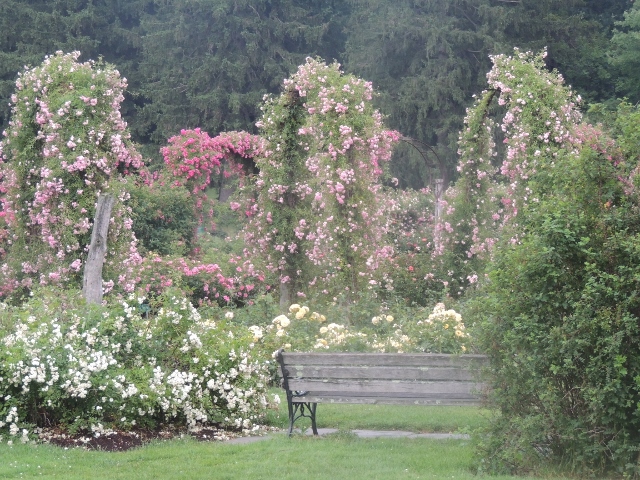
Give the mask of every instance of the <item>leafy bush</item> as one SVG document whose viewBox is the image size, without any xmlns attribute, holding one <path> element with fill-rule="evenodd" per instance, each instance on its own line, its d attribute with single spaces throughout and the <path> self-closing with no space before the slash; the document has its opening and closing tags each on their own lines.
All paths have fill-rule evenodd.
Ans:
<svg viewBox="0 0 640 480">
<path fill-rule="evenodd" d="M 132 209 L 133 231 L 140 244 L 146 252 L 152 252 L 162 255 L 185 255 L 191 252 L 194 247 L 196 231 L 199 223 L 197 217 L 194 213 L 196 199 L 184 187 L 170 186 L 155 181 L 152 185 L 131 184 L 129 189 L 130 199 L 129 204 Z"/>
<path fill-rule="evenodd" d="M 0 303 L 0 410 L 0 431 L 26 439 L 35 428 L 60 426 L 70 431 L 80 430 L 100 433 L 112 428 L 127 429 L 136 425 L 153 428 L 168 422 L 191 429 L 216 422 L 243 429 L 251 429 L 267 408 L 268 364 L 256 357 L 248 329 L 227 322 L 225 318 L 203 318 L 186 299 L 166 293 L 156 298 L 150 315 L 144 298 L 132 298 L 107 306 L 86 305 L 76 292 L 42 290 L 21 307 L 12 307 Z"/>
<path fill-rule="evenodd" d="M 525 228 L 518 242 L 505 244 L 497 252 L 488 283 L 475 303 L 475 314 L 483 320 L 479 342 L 491 359 L 492 400 L 502 413 L 489 428 L 481 449 L 484 469 L 522 472 L 552 463 L 560 464 L 581 474 L 598 476 L 611 471 L 639 476 L 638 456 L 640 441 L 640 264 L 640 204 L 637 190 L 627 175 L 631 169 L 612 141 L 596 129 L 584 126 L 574 131 L 582 146 L 579 154 L 557 155 L 552 195 L 539 196 L 540 201 L 523 210 L 522 224 Z"/>
</svg>

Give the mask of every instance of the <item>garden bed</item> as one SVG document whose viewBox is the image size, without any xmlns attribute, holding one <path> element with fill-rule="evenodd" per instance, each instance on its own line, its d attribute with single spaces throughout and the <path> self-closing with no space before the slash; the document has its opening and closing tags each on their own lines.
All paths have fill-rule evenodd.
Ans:
<svg viewBox="0 0 640 480">
<path fill-rule="evenodd" d="M 169 427 L 152 430 L 148 429 L 118 430 L 111 431 L 101 434 L 82 433 L 72 434 L 59 429 L 44 429 L 39 436 L 40 441 L 64 448 L 81 448 L 89 450 L 97 450 L 111 452 L 124 451 L 143 446 L 154 441 L 163 441 L 178 438 L 190 437 L 199 441 L 209 442 L 218 441 L 225 441 L 235 438 L 245 436 L 240 429 L 226 428 L 221 425 L 216 425 L 191 431 Z"/>
</svg>

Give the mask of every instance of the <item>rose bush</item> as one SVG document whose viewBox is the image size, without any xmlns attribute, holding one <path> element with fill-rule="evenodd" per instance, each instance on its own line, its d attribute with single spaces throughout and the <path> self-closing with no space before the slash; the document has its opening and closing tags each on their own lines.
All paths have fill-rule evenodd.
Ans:
<svg viewBox="0 0 640 480">
<path fill-rule="evenodd" d="M 184 297 L 174 296 L 169 292 L 154 299 L 150 315 L 146 298 L 133 296 L 106 306 L 85 305 L 74 291 L 41 290 L 20 308 L 0 304 L 0 428 L 6 438 L 27 438 L 41 427 L 59 426 L 67 430 L 101 434 L 110 429 L 129 429 L 135 426 L 154 428 L 167 423 L 192 429 L 218 423 L 246 430 L 253 429 L 269 404 L 267 393 L 269 364 L 256 355 L 252 336 L 246 328 L 238 326 L 224 318 L 203 318 Z"/>
<path fill-rule="evenodd" d="M 337 308 L 331 312 L 325 310 L 326 315 L 311 309 L 306 305 L 292 304 L 287 313 L 276 316 L 269 322 L 257 322 L 249 327 L 259 348 L 263 348 L 266 354 L 271 353 L 281 348 L 292 351 L 347 351 L 384 352 L 464 353 L 473 350 L 473 340 L 459 313 L 451 309 L 446 310 L 444 304 L 437 304 L 432 311 L 425 309 L 388 310 L 381 312 L 378 306 L 378 313 L 356 322 L 345 320 L 344 308 Z"/>
<path fill-rule="evenodd" d="M 390 158 L 393 145 L 399 138 L 398 133 L 384 129 L 381 114 L 372 106 L 373 90 L 371 83 L 342 72 L 338 64 L 328 65 L 310 58 L 290 78 L 285 80 L 283 93 L 277 98 L 267 97 L 263 108 L 263 118 L 257 123 L 266 142 L 263 154 L 255 159 L 260 170 L 249 190 L 250 201 L 244 211 L 248 218 L 245 238 L 251 255 L 263 257 L 268 269 L 278 274 L 283 306 L 291 302 L 295 294 L 323 282 L 325 294 L 359 290 L 377 267 L 380 258 L 387 258 L 391 249 L 384 246 L 384 220 L 379 181 L 384 165 Z"/>
<path fill-rule="evenodd" d="M 0 238 L 0 297 L 11 295 L 17 297 L 39 285 L 58 284 L 80 284 L 83 265 L 86 259 L 98 194 L 111 192 L 117 199 L 111 217 L 104 273 L 106 290 L 116 285 L 123 291 L 132 291 L 134 286 L 133 270 L 140 260 L 132 229 L 131 211 L 127 204 L 126 175 L 142 167 L 142 159 L 133 147 L 119 110 L 126 82 L 112 66 L 93 62 L 78 63 L 79 52 L 68 54 L 57 52 L 35 68 L 28 68 L 20 74 L 12 100 L 12 117 L 0 146 L 0 200 L 2 215 Z"/>
</svg>

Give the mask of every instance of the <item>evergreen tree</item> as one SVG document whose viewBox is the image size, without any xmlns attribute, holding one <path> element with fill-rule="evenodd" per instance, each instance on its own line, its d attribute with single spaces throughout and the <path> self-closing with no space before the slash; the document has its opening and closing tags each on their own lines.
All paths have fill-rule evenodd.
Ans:
<svg viewBox="0 0 640 480">
<path fill-rule="evenodd" d="M 436 146 L 438 158 L 429 157 L 429 163 L 438 165 L 441 174 L 451 178 L 455 164 L 457 139 L 464 113 L 473 93 L 481 89 L 483 77 L 490 65 L 488 54 L 497 49 L 493 13 L 488 1 L 476 0 L 471 2 L 432 0 L 387 2 L 380 0 L 353 1 L 354 9 L 350 22 L 351 27 L 346 50 L 346 69 L 371 80 L 381 93 L 379 101 L 382 110 L 388 113 L 390 126 L 425 144 Z M 392 173 L 399 177 L 402 186 L 423 187 L 429 172 L 422 157 L 405 149 L 403 158 L 399 159 L 405 171 L 396 168 Z"/>
<path fill-rule="evenodd" d="M 616 24 L 621 29 L 616 29 L 611 41 L 611 64 L 617 68 L 619 75 L 616 82 L 617 90 L 622 94 L 628 96 L 629 99 L 635 102 L 640 101 L 640 4 L 637 3 L 624 14 L 624 20 Z"/>
<path fill-rule="evenodd" d="M 382 110 L 389 113 L 388 125 L 421 142 L 434 147 L 437 157 L 424 147 L 426 159 L 407 147 L 399 149 L 401 156 L 397 156 L 393 172 L 400 180 L 402 186 L 421 187 L 433 177 L 435 168 L 438 176 L 453 178 L 457 154 L 457 141 L 465 110 L 472 103 L 472 95 L 481 90 L 489 64 L 488 55 L 509 52 L 515 46 L 521 49 L 538 51 L 547 46 L 549 69 L 557 68 L 564 73 L 568 82 L 588 100 L 606 100 L 614 95 L 613 82 L 609 72 L 606 53 L 612 21 L 629 5 L 629 0 L 611 0 L 600 2 L 589 2 L 582 0 L 524 0 L 516 2 L 498 2 L 487 0 L 428 0 L 387 2 L 380 0 L 354 0 L 346 51 L 346 69 L 373 81 L 381 95 L 379 101 Z"/>
<path fill-rule="evenodd" d="M 144 59 L 142 65 L 146 85 L 142 90 L 148 101 L 143 108 L 143 121 L 135 127 L 152 142 L 161 143 L 181 129 L 200 127 L 210 132 L 225 130 L 255 130 L 254 124 L 259 114 L 258 107 L 265 93 L 275 92 L 283 79 L 310 55 L 336 56 L 344 37 L 340 23 L 345 17 L 337 17 L 339 2 L 288 0 L 267 1 L 210 0 L 154 1 L 154 10 L 143 17 Z"/>
<path fill-rule="evenodd" d="M 26 65 L 39 65 L 45 57 L 59 51 L 80 51 L 84 60 L 102 58 L 117 65 L 129 80 L 129 84 L 135 89 L 138 84 L 135 67 L 139 60 L 139 38 L 136 33 L 144 0 L 129 0 L 125 2 L 117 0 L 3 0 L 0 4 L 0 128 L 5 128 L 8 122 L 10 110 L 8 104 L 18 72 Z M 126 102 L 122 109 L 124 114 L 133 113 L 132 103 Z"/>
<path fill-rule="evenodd" d="M 547 65 L 549 69 L 556 69 L 562 72 L 567 82 L 588 101 L 601 101 L 613 96 L 613 82 L 610 75 L 606 55 L 611 26 L 615 18 L 623 13 L 627 0 L 592 1 L 580 0 L 524 0 L 519 2 L 499 7 L 505 12 L 504 23 L 504 45 L 500 53 L 508 52 L 513 46 L 528 50 L 537 51 L 546 48 L 548 52 Z"/>
</svg>

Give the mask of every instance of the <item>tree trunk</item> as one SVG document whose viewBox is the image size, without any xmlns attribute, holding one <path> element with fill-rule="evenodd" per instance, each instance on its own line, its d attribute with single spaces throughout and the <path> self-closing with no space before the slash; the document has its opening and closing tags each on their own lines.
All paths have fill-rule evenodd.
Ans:
<svg viewBox="0 0 640 480">
<path fill-rule="evenodd" d="M 104 194 L 99 196 L 96 210 L 87 260 L 85 265 L 83 283 L 83 295 L 87 303 L 100 304 L 103 296 L 102 285 L 102 272 L 105 255 L 107 251 L 107 236 L 112 209 L 116 199 L 110 194 Z"/>
<path fill-rule="evenodd" d="M 291 279 L 289 282 L 280 284 L 280 297 L 279 304 L 281 312 L 287 312 L 292 302 L 292 283 Z"/>
</svg>

